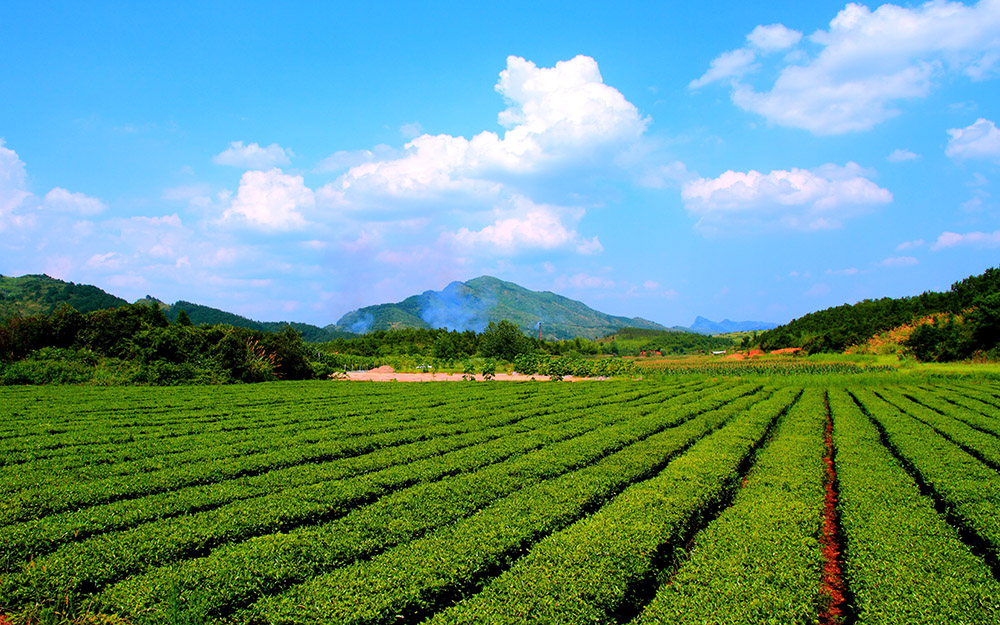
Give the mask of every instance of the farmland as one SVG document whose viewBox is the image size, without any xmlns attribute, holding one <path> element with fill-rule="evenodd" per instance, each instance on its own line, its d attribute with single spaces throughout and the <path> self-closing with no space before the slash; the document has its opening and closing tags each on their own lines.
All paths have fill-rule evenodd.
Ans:
<svg viewBox="0 0 1000 625">
<path fill-rule="evenodd" d="M 897 623 L 1000 623 L 1000 381 L 979 378 L 854 376 L 835 367 L 796 375 L 664 375 L 651 382 L 395 384 L 300 382 L 214 387 L 135 388 L 53 387 L 0 389 L 0 611 L 17 623 L 251 624 L 360 623 Z"/>
</svg>

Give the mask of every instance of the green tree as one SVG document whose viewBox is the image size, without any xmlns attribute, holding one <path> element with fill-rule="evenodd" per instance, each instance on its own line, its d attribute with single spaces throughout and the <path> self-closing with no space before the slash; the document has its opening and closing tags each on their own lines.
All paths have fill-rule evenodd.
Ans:
<svg viewBox="0 0 1000 625">
<path fill-rule="evenodd" d="M 434 343 L 432 351 L 434 358 L 447 362 L 453 362 L 459 355 L 458 349 L 453 339 L 447 334 L 442 334 Z"/>
<path fill-rule="evenodd" d="M 531 350 L 531 340 L 521 332 L 519 328 L 511 322 L 506 320 L 502 320 L 498 323 L 490 322 L 480 337 L 479 347 L 481 355 L 487 358 L 497 358 L 511 363 L 519 354 L 525 353 Z"/>
</svg>

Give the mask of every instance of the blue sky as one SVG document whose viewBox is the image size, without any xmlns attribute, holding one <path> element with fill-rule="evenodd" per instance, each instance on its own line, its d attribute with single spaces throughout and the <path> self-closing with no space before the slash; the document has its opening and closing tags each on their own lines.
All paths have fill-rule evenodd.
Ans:
<svg viewBox="0 0 1000 625">
<path fill-rule="evenodd" d="M 189 300 L 265 320 L 294 320 L 326 325 L 355 307 L 390 301 L 485 274 L 577 298 L 602 311 L 688 326 L 696 316 L 780 322 L 843 302 L 945 289 L 954 281 L 996 265 L 1000 254 L 1000 129 L 1000 0 L 876 6 L 833 2 L 709 3 L 343 3 L 244 3 L 4 3 L 0 8 L 0 274 L 41 273 L 93 285 L 133 300 L 148 294 L 166 301 Z"/>
</svg>

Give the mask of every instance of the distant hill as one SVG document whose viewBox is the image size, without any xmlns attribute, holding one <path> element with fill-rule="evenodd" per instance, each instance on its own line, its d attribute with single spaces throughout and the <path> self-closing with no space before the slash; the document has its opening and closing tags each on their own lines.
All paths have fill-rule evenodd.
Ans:
<svg viewBox="0 0 1000 625">
<path fill-rule="evenodd" d="M 691 331 L 709 334 L 722 334 L 734 332 L 744 332 L 774 329 L 778 324 L 766 322 L 754 321 L 733 321 L 726 319 L 720 322 L 715 322 L 703 317 L 698 316 L 690 327 Z"/>
<path fill-rule="evenodd" d="M 64 302 L 82 313 L 122 306 L 130 303 L 124 299 L 107 293 L 98 287 L 67 282 L 44 275 L 28 275 L 20 277 L 0 276 L 0 320 L 20 314 L 24 316 L 50 313 Z M 194 325 L 207 324 L 225 324 L 248 329 L 276 332 L 289 325 L 301 332 L 304 340 L 310 342 L 321 342 L 353 335 L 330 326 L 323 328 L 308 324 L 293 322 L 260 322 L 214 308 L 180 300 L 171 306 L 153 297 L 148 295 L 134 303 L 160 305 L 171 322 L 176 321 L 181 309 L 185 310 Z"/>
<path fill-rule="evenodd" d="M 466 282 L 453 282 L 440 291 L 427 291 L 396 303 L 369 306 L 347 313 L 337 322 L 337 328 L 358 333 L 399 328 L 448 328 L 454 330 L 482 331 L 490 321 L 509 320 L 528 334 L 537 333 L 539 321 L 543 337 L 549 339 L 600 338 L 626 327 L 660 330 L 669 330 L 662 325 L 643 319 L 609 315 L 595 310 L 578 301 L 546 291 L 538 292 L 489 276 L 483 276 Z"/>
<path fill-rule="evenodd" d="M 110 294 L 95 286 L 62 281 L 45 275 L 26 275 L 19 277 L 0 276 L 0 319 L 8 318 L 19 314 L 25 316 L 50 313 L 63 303 L 67 303 L 80 312 L 84 313 L 128 304 L 126 300 Z"/>
<path fill-rule="evenodd" d="M 982 274 L 955 282 L 947 292 L 925 292 L 917 296 L 871 300 L 864 300 L 855 304 L 846 304 L 807 314 L 788 323 L 762 333 L 757 337 L 757 344 L 764 349 L 775 349 L 787 347 L 803 347 L 809 352 L 840 352 L 849 346 L 865 342 L 877 334 L 908 324 L 916 319 L 942 313 L 961 313 L 986 300 L 995 306 L 1000 299 L 1000 268 L 989 268 Z"/>
<path fill-rule="evenodd" d="M 602 342 L 615 342 L 619 354 L 632 356 L 643 355 L 643 352 L 649 353 L 676 354 L 703 353 L 718 350 L 725 350 L 734 346 L 734 341 L 730 338 L 712 336 L 706 333 L 698 333 L 687 331 L 667 330 L 669 331 L 632 328 L 619 329 L 615 334 L 604 338 Z"/>
<path fill-rule="evenodd" d="M 164 311 L 167 317 L 171 322 L 175 322 L 179 315 L 181 310 L 185 311 L 194 325 L 209 324 L 225 324 L 250 329 L 277 332 L 290 325 L 301 333 L 304 340 L 308 342 L 323 342 L 338 338 L 351 337 L 352 333 L 339 330 L 332 326 L 322 327 L 304 323 L 283 321 L 277 322 L 263 322 L 252 320 L 230 312 L 181 300 L 171 305 L 165 306 Z"/>
</svg>

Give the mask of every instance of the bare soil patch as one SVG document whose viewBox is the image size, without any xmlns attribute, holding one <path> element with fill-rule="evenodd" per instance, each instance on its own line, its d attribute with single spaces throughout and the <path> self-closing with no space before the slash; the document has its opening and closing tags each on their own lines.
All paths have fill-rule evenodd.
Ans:
<svg viewBox="0 0 1000 625">
<path fill-rule="evenodd" d="M 335 380 L 388 382 L 386 381 L 409 382 L 450 381 L 463 382 L 463 373 L 406 373 L 396 372 L 391 366 L 381 366 L 367 371 L 354 371 L 330 376 Z M 542 375 L 526 375 L 518 373 L 497 373 L 493 379 L 497 381 L 549 381 L 551 377 Z M 579 381 L 598 378 L 582 378 L 571 376 L 564 376 L 562 381 Z M 485 380 L 481 374 L 477 374 L 473 377 L 478 381 Z"/>
</svg>

